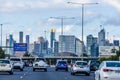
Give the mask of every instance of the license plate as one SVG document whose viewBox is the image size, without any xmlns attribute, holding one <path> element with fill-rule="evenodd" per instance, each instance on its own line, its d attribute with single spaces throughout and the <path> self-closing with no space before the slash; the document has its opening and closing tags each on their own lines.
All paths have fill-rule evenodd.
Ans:
<svg viewBox="0 0 120 80">
<path fill-rule="evenodd" d="M 116 73 L 120 73 L 120 69 L 119 71 L 115 71 Z"/>
<path fill-rule="evenodd" d="M 0 66 L 3 67 L 7 65 L 1 64 Z"/>
</svg>

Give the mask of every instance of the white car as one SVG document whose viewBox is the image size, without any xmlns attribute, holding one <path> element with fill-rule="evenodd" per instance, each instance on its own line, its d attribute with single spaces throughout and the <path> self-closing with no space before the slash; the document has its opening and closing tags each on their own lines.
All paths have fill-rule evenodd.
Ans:
<svg viewBox="0 0 120 80">
<path fill-rule="evenodd" d="M 15 69 L 20 69 L 22 72 L 24 68 L 24 63 L 20 57 L 12 57 L 14 58 L 10 58 L 11 63 L 12 62 L 14 70 Z"/>
<path fill-rule="evenodd" d="M 82 74 L 86 74 L 88 77 L 90 74 L 90 68 L 88 64 L 87 65 L 87 61 L 76 61 L 71 68 L 71 75 L 74 75 L 78 73 Z"/>
<path fill-rule="evenodd" d="M 41 69 L 45 71 L 47 71 L 48 64 L 46 63 L 44 59 L 37 58 L 33 64 L 33 71 L 35 71 L 37 69 Z"/>
<path fill-rule="evenodd" d="M 0 59 L 0 72 L 7 72 L 12 75 L 13 73 L 13 67 L 10 61 L 6 59 Z"/>
<path fill-rule="evenodd" d="M 100 65 L 98 70 L 95 71 L 95 80 L 120 80 L 120 61 L 103 61 Z"/>
</svg>

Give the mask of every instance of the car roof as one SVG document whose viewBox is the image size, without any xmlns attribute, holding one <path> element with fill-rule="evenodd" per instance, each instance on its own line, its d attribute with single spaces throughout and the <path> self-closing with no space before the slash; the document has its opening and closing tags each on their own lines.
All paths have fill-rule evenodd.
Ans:
<svg viewBox="0 0 120 80">
<path fill-rule="evenodd" d="M 77 62 L 88 62 L 86 61 L 74 61 Z"/>
<path fill-rule="evenodd" d="M 120 61 L 102 61 L 106 63 L 107 62 L 119 62 L 120 64 Z"/>
</svg>

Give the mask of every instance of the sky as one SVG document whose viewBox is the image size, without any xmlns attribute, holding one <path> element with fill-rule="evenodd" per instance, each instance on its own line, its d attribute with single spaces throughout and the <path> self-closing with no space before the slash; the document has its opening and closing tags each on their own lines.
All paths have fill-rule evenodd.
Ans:
<svg viewBox="0 0 120 80">
<path fill-rule="evenodd" d="M 83 33 L 84 37 L 84 41 L 86 41 L 86 36 L 90 34 L 91 34 L 96 37 L 98 36 L 98 32 L 103 28 L 105 29 L 107 36 L 106 34 L 106 38 L 107 38 L 111 41 L 114 39 L 120 39 L 120 14 L 120 0 L 0 0 L 0 24 L 3 24 L 2 29 L 3 39 L 3 43 L 5 43 L 5 39 L 9 37 L 8 35 L 13 33 L 13 37 L 18 43 L 19 39 L 19 32 L 22 31 L 24 32 L 24 42 L 25 40 L 25 35 L 30 35 L 30 43 L 32 43 L 35 41 L 37 41 L 37 38 L 41 36 L 45 37 L 45 30 L 46 32 L 46 37 L 49 41 L 50 39 L 50 31 L 52 28 L 56 30 L 56 38 L 58 41 L 58 37 L 61 33 L 61 20 L 59 19 L 50 18 L 50 17 L 69 18 L 74 17 L 74 19 L 64 19 L 63 22 L 63 34 L 66 35 L 74 35 L 80 39 L 81 40 L 82 28 L 81 25 L 81 17 L 82 12 L 81 5 L 79 4 L 69 4 L 66 2 L 85 3 L 100 3 L 98 4 L 85 5 L 84 8 L 84 29 Z M 99 26 L 102 25 L 102 27 Z M 1 33 L 0 35 L 1 37 Z"/>
</svg>

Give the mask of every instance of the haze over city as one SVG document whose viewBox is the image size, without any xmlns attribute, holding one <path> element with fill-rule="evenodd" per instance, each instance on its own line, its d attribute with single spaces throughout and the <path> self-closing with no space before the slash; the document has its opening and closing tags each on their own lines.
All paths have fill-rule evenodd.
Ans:
<svg viewBox="0 0 120 80">
<path fill-rule="evenodd" d="M 120 1 L 118 0 L 0 0 L 0 24 L 3 24 L 3 43 L 4 43 L 6 38 L 8 35 L 9 34 L 13 34 L 13 38 L 18 42 L 19 38 L 19 31 L 23 31 L 24 32 L 24 36 L 27 34 L 31 35 L 30 36 L 30 43 L 31 43 L 36 40 L 40 36 L 45 36 L 45 32 L 43 31 L 46 31 L 46 36 L 49 41 L 50 39 L 50 29 L 54 28 L 56 31 L 56 39 L 58 39 L 58 35 L 62 34 L 61 33 L 61 24 L 60 20 L 56 19 L 52 19 L 49 17 L 67 17 L 67 18 L 71 17 L 75 17 L 75 19 L 70 19 L 64 20 L 64 25 L 63 23 L 64 30 L 64 34 L 74 35 L 80 39 L 81 39 L 81 13 L 82 13 L 81 9 L 81 5 L 73 4 L 69 4 L 67 3 L 68 1 L 80 3 L 85 3 L 96 2 L 100 4 L 94 5 L 85 5 L 84 9 L 84 41 L 86 40 L 86 36 L 90 34 L 91 34 L 94 36 L 98 36 L 98 32 L 99 32 L 101 28 L 104 28 L 107 34 L 107 32 L 109 32 L 108 39 L 112 41 L 113 37 L 116 39 L 119 39 L 120 35 L 119 33 L 119 29 L 120 23 L 119 24 L 120 18 Z M 102 25 L 102 27 L 99 26 Z"/>
</svg>

